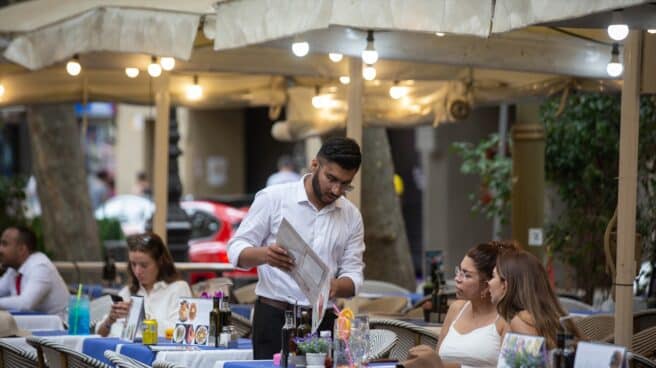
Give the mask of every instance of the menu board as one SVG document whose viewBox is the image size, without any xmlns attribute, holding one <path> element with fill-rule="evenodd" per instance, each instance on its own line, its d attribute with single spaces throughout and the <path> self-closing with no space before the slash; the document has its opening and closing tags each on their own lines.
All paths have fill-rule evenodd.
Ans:
<svg viewBox="0 0 656 368">
<path fill-rule="evenodd" d="M 188 345 L 207 345 L 209 334 L 209 314 L 213 307 L 213 303 L 212 299 L 193 298 L 180 298 L 178 305 L 178 317 L 171 342 Z"/>
</svg>

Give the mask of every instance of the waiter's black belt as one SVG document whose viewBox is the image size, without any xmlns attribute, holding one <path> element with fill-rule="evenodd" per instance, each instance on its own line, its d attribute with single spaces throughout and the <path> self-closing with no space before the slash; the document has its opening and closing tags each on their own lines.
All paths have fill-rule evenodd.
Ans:
<svg viewBox="0 0 656 368">
<path fill-rule="evenodd" d="M 257 299 L 258 302 L 268 305 L 272 307 L 283 311 L 292 310 L 294 309 L 294 305 L 290 303 L 269 298 L 261 296 L 258 296 Z M 304 306 L 297 306 L 301 309 L 311 311 L 310 307 Z"/>
</svg>

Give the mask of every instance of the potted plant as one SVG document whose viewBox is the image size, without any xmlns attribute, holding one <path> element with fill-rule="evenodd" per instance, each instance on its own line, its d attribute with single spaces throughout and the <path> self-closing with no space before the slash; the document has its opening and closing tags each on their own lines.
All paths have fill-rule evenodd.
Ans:
<svg viewBox="0 0 656 368">
<path fill-rule="evenodd" d="M 310 336 L 297 342 L 297 344 L 299 355 L 305 354 L 306 366 L 309 367 L 324 367 L 325 361 L 329 346 L 329 342 L 324 339 L 317 336 Z"/>
</svg>

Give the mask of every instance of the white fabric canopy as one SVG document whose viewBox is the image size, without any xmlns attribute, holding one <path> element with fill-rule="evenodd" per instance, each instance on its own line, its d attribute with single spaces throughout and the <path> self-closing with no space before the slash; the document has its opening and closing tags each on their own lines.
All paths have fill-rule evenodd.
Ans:
<svg viewBox="0 0 656 368">
<path fill-rule="evenodd" d="M 199 1 L 187 3 L 171 1 L 158 2 L 142 1 L 34 0 L 7 7 L 0 10 L 0 32 L 15 34 L 4 53 L 4 57 L 31 70 L 35 70 L 69 58 L 73 55 L 98 51 L 109 51 L 135 53 L 145 53 L 160 56 L 171 56 L 179 59 L 188 60 L 191 54 L 201 16 L 211 9 L 211 1 Z"/>
<path fill-rule="evenodd" d="M 464 1 L 442 0 L 383 0 L 363 1 L 341 0 L 237 0 L 218 3 L 216 7 L 216 37 L 214 41 L 215 51 L 256 44 L 317 30 L 327 29 L 332 26 L 342 26 L 350 28 L 394 31 L 435 32 L 486 37 L 493 33 L 498 33 L 550 21 L 573 18 L 595 13 L 650 2 L 646 0 L 498 0 L 472 0 Z"/>
</svg>

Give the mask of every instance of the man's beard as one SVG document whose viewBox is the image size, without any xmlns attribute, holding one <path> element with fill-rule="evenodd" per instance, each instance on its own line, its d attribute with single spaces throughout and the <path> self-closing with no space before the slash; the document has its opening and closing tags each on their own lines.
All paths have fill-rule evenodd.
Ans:
<svg viewBox="0 0 656 368">
<path fill-rule="evenodd" d="M 318 177 L 319 173 L 317 170 L 317 173 L 313 174 L 312 177 L 312 186 L 313 192 L 318 201 L 325 205 L 328 205 L 335 201 L 328 201 L 328 202 L 323 200 L 323 194 L 321 190 Z"/>
</svg>

